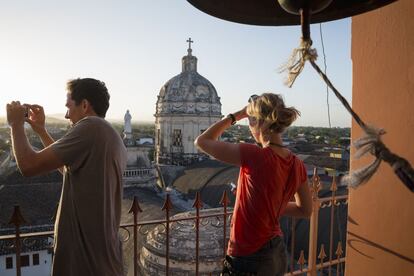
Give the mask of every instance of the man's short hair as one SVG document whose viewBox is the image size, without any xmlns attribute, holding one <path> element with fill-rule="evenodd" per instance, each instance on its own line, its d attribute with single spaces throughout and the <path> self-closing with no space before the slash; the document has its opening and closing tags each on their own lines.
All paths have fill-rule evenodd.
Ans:
<svg viewBox="0 0 414 276">
<path fill-rule="evenodd" d="M 96 114 L 100 117 L 105 118 L 106 114 L 109 107 L 109 102 L 110 96 L 104 82 L 91 78 L 77 78 L 67 82 L 67 89 L 71 94 L 71 98 L 75 101 L 76 105 L 79 105 L 83 99 L 88 100 Z"/>
</svg>

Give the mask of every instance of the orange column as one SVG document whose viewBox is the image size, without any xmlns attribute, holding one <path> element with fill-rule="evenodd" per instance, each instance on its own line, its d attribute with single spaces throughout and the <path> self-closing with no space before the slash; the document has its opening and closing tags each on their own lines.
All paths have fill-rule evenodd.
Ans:
<svg viewBox="0 0 414 276">
<path fill-rule="evenodd" d="M 414 166 L 414 0 L 400 0 L 381 9 L 352 18 L 353 104 L 354 109 L 359 113 L 365 122 L 384 128 L 388 132 L 383 137 L 383 141 L 391 151 L 405 158 Z M 355 190 L 350 188 L 347 236 L 346 259 L 346 276 L 368 275 L 414 275 L 414 194 L 407 189 L 394 174 L 389 165 L 383 163 L 379 170 L 369 182 Z M 365 158 L 358 160 L 351 158 L 351 171 L 371 162 L 373 158 Z M 354 121 L 352 127 L 352 140 L 360 137 L 363 133 Z"/>
</svg>

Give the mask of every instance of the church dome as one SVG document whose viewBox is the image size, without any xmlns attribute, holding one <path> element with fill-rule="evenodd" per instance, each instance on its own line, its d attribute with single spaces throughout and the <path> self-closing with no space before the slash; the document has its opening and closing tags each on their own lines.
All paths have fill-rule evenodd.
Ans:
<svg viewBox="0 0 414 276">
<path fill-rule="evenodd" d="M 182 58 L 182 72 L 165 83 L 159 93 L 156 106 L 156 116 L 179 114 L 193 114 L 210 116 L 213 115 L 221 116 L 221 104 L 217 92 L 212 83 L 197 72 L 197 58 L 192 55 L 191 42 L 189 39 L 190 44 L 187 55 Z"/>
<path fill-rule="evenodd" d="M 171 223 L 169 233 L 169 271 L 174 275 L 194 275 L 190 273 L 195 271 L 196 238 L 195 221 L 188 218 L 196 216 L 195 210 L 177 214 L 171 217 L 171 220 L 179 220 L 181 221 Z M 223 248 L 223 216 L 215 216 L 208 218 L 200 219 L 199 246 L 199 271 L 200 275 L 218 275 L 222 268 Z M 166 229 L 164 224 L 157 226 L 147 234 L 140 255 L 140 263 L 142 271 L 145 275 L 158 276 L 165 275 L 166 265 Z M 208 216 L 222 212 L 224 208 L 200 209 L 200 216 Z M 229 238 L 230 220 L 228 217 L 226 224 L 227 228 L 226 237 L 226 244 Z M 231 212 L 231 207 L 227 209 Z"/>
</svg>

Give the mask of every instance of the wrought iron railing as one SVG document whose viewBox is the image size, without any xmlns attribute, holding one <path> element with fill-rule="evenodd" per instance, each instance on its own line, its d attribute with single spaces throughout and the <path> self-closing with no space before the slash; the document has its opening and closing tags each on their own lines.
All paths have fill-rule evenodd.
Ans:
<svg viewBox="0 0 414 276">
<path fill-rule="evenodd" d="M 295 228 L 297 220 L 293 218 L 291 219 L 290 240 L 290 256 L 288 272 L 284 275 L 305 275 L 316 276 L 318 272 L 323 270 L 330 275 L 343 275 L 345 259 L 342 240 L 338 242 L 334 253 L 334 219 L 335 209 L 342 204 L 347 206 L 348 195 L 337 195 L 337 188 L 335 177 L 330 185 L 331 195 L 328 197 L 319 198 L 318 195 L 321 188 L 321 183 L 315 169 L 311 182 L 313 209 L 312 215 L 309 220 L 309 238 L 308 257 L 306 262 L 304 253 L 305 249 L 301 250 L 298 260 L 295 259 L 295 242 L 297 238 Z M 199 262 L 199 242 L 200 224 L 201 220 L 211 218 L 220 218 L 222 221 L 223 233 L 222 256 L 224 258 L 227 249 L 228 233 L 228 222 L 232 214 L 232 210 L 229 210 L 229 199 L 226 191 L 224 191 L 221 201 L 222 208 L 212 214 L 202 214 L 202 203 L 199 191 L 196 193 L 196 197 L 194 201 L 195 214 L 184 218 L 175 218 L 170 215 L 173 208 L 172 202 L 169 194 L 166 195 L 164 203 L 161 209 L 165 214 L 165 219 L 155 220 L 139 221 L 139 215 L 142 211 L 135 196 L 129 211 L 133 219 L 132 223 L 123 224 L 119 227 L 126 231 L 127 235 L 124 241 L 129 240 L 132 235 L 133 241 L 133 270 L 135 276 L 139 275 L 140 268 L 138 264 L 139 256 L 138 240 L 140 228 L 161 225 L 165 228 L 165 275 L 172 275 L 170 271 L 170 230 L 173 224 L 181 221 L 194 221 L 195 241 L 196 242 L 194 256 L 194 275 L 200 275 Z M 16 275 L 21 276 L 21 269 L 20 258 L 22 251 L 22 245 L 27 246 L 29 239 L 53 237 L 53 231 L 49 231 L 32 233 L 21 233 L 22 224 L 25 223 L 24 219 L 21 214 L 19 206 L 15 206 L 12 216 L 9 223 L 14 226 L 14 234 L 0 236 L 0 243 L 14 251 L 16 258 Z M 325 244 L 320 244 L 318 254 L 318 226 L 320 209 L 330 208 L 329 250 L 327 255 L 325 251 Z M 53 244 L 49 242 L 49 247 L 52 248 Z M 211 272 L 211 275 L 218 272 Z"/>
</svg>

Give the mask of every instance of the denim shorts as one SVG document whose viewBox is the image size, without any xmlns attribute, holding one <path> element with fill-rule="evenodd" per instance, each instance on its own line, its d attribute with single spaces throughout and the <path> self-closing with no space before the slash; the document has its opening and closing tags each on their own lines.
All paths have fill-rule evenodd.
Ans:
<svg viewBox="0 0 414 276">
<path fill-rule="evenodd" d="M 249 255 L 243 256 L 230 256 L 232 262 L 232 266 L 236 271 L 243 272 L 247 272 L 254 273 L 259 276 L 283 276 L 287 269 L 287 261 L 286 248 L 282 239 L 280 236 L 278 236 L 265 243 L 259 250 Z"/>
</svg>

